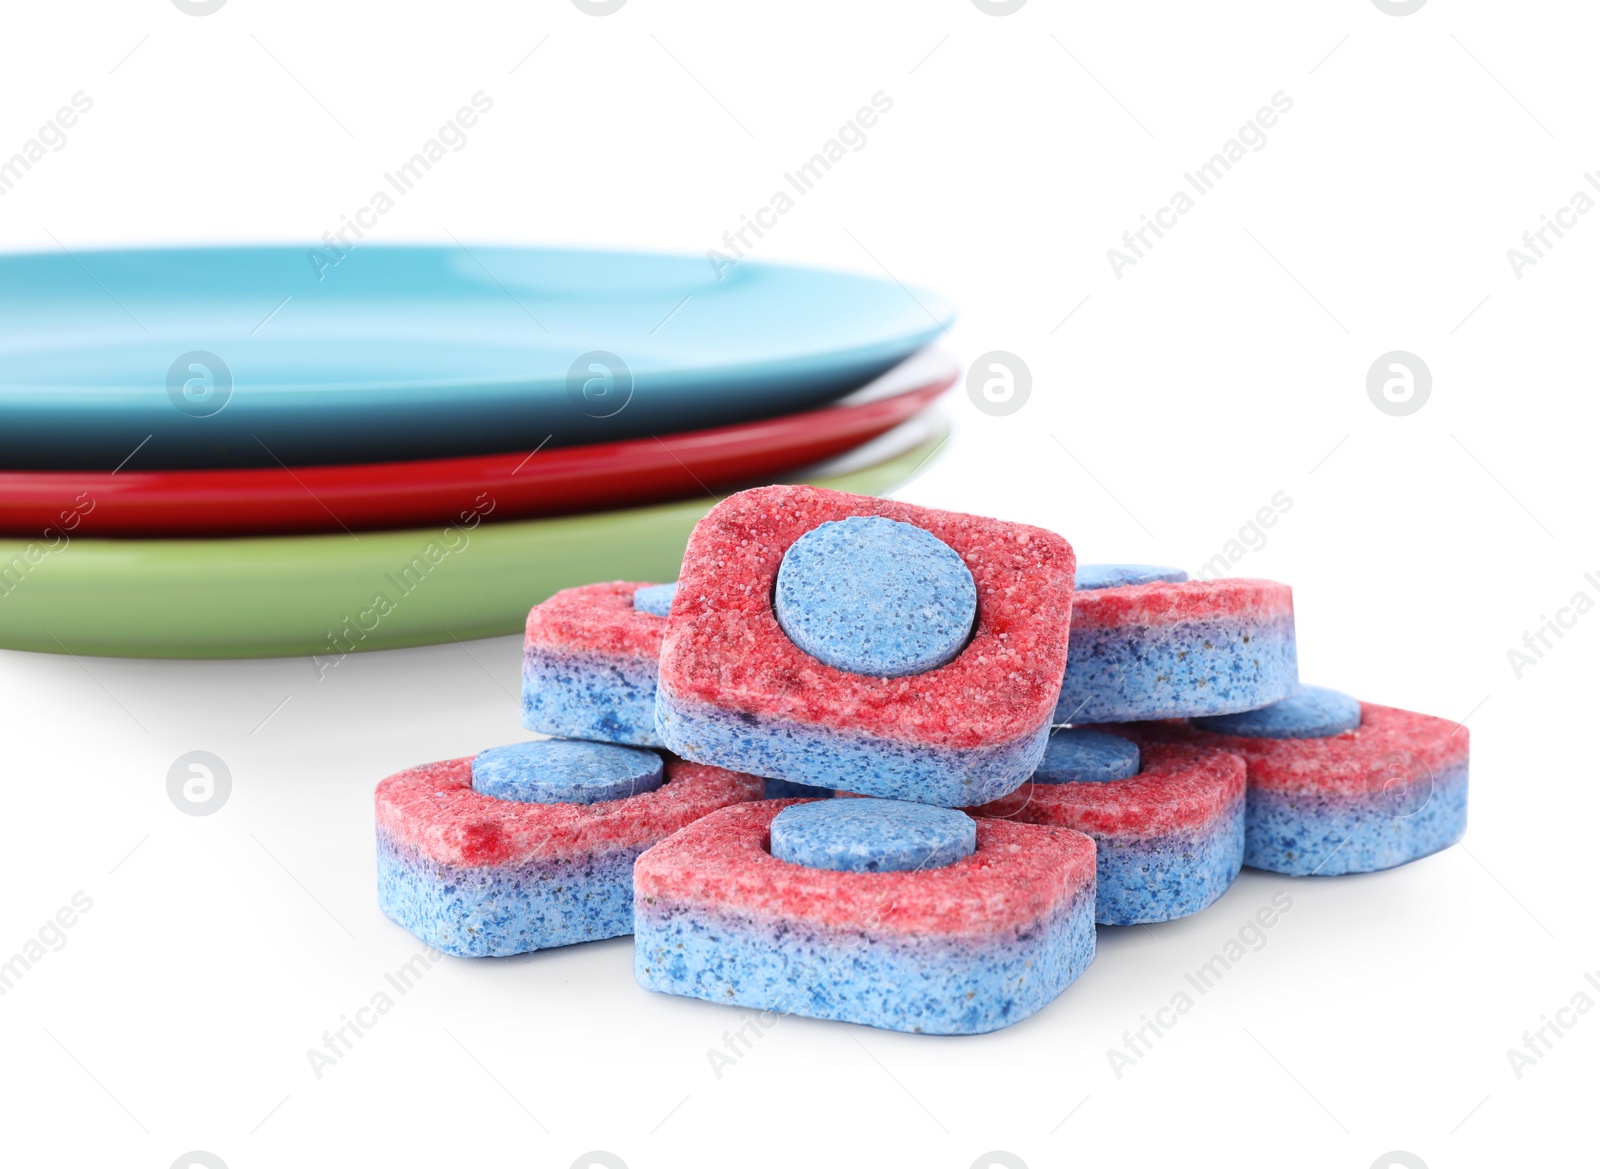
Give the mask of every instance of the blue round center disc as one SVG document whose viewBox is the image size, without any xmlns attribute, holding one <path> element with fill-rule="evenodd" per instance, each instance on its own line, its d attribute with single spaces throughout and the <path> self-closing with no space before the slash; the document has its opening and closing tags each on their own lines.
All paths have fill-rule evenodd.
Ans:
<svg viewBox="0 0 1600 1169">
<path fill-rule="evenodd" d="M 1140 771 L 1140 753 L 1136 743 L 1117 735 L 1083 728 L 1064 728 L 1051 732 L 1043 761 L 1030 779 L 1035 783 L 1091 783 L 1110 782 L 1130 778 Z"/>
<path fill-rule="evenodd" d="M 1330 737 L 1361 726 L 1361 713 L 1359 701 L 1339 691 L 1313 686 L 1302 686 L 1297 693 L 1283 700 L 1255 710 L 1232 714 L 1196 718 L 1190 721 L 1198 728 L 1216 733 L 1254 738 L 1293 739 Z"/>
<path fill-rule="evenodd" d="M 777 577 L 774 608 L 780 626 L 796 646 L 825 664 L 854 674 L 896 678 L 925 672 L 952 661 L 966 645 L 977 613 L 977 593 L 972 574 L 955 551 L 927 531 L 910 524 L 879 517 L 852 517 L 822 524 L 801 537 L 785 552 Z"/>
<path fill-rule="evenodd" d="M 890 872 L 944 868 L 974 853 L 976 823 L 964 813 L 951 809 L 894 800 L 853 798 L 819 801 L 786 808 L 773 819 L 770 829 L 770 852 L 777 859 L 806 867 L 849 872 Z"/>
<path fill-rule="evenodd" d="M 548 739 L 491 748 L 476 755 L 472 765 L 474 791 L 497 799 L 540 804 L 587 804 L 620 799 L 658 789 L 664 781 L 662 758 L 654 751 L 578 740 Z"/>
</svg>

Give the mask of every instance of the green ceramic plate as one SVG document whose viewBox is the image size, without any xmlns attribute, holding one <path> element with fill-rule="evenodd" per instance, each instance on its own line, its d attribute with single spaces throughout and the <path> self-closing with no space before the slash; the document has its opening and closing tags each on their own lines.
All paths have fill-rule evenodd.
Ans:
<svg viewBox="0 0 1600 1169">
<path fill-rule="evenodd" d="M 93 655 L 181 658 L 221 658 L 315 655 L 322 661 L 350 652 L 437 643 L 519 632 L 530 606 L 566 586 L 611 579 L 674 580 L 689 533 L 713 501 L 706 499 L 651 507 L 547 519 L 494 523 L 491 514 L 464 513 L 462 523 L 445 528 L 332 535 L 194 540 L 73 539 L 67 522 L 37 541 L 0 540 L 0 648 Z M 907 481 L 943 442 L 942 430 L 865 467 L 840 460 L 799 481 L 861 494 L 883 493 Z"/>
</svg>

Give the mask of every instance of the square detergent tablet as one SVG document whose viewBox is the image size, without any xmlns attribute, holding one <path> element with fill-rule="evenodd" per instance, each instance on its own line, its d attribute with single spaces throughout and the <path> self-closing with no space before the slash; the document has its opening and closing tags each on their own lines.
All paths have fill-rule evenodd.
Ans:
<svg viewBox="0 0 1600 1169">
<path fill-rule="evenodd" d="M 1152 565 L 1083 565 L 1079 571 L 1073 606 L 1069 655 L 1054 722 L 1072 724 L 1162 719 L 1236 712 L 1263 706 L 1291 695 L 1297 684 L 1297 654 L 1291 589 L 1273 581 L 1245 579 L 1190 581 L 1182 570 Z"/>
<path fill-rule="evenodd" d="M 956 810 L 870 798 L 822 802 L 764 801 L 715 812 L 641 855 L 635 867 L 635 975 L 646 989 L 727 1004 L 913 1032 L 956 1034 L 988 1032 L 1016 1022 L 1046 1006 L 1082 973 L 1094 956 L 1095 844 L 1069 829 L 968 818 Z"/>
<path fill-rule="evenodd" d="M 769 487 L 735 494 L 716 506 L 699 522 L 690 539 L 662 650 L 656 728 L 664 744 L 682 756 L 790 782 L 951 807 L 987 802 L 1024 783 L 1042 757 L 1066 662 L 1075 557 L 1064 538 L 1039 528 L 809 487 Z"/>
<path fill-rule="evenodd" d="M 1095 839 L 1097 872 L 1096 920 L 1102 924 L 1121 925 L 1162 922 L 1194 914 L 1214 902 L 1235 880 L 1243 863 L 1245 842 L 1245 762 L 1237 756 L 1214 748 L 1146 740 L 1135 728 L 1112 726 L 1103 728 L 1065 728 L 1053 732 L 1044 762 L 1028 784 L 1008 796 L 972 811 L 976 816 L 1072 828 Z"/>
<path fill-rule="evenodd" d="M 658 661 L 674 586 L 618 581 L 564 589 L 532 609 L 526 622 L 522 684 L 522 726 L 537 733 L 633 745 L 661 746 L 653 728 Z"/>
<path fill-rule="evenodd" d="M 375 790 L 379 904 L 387 916 L 441 952 L 464 957 L 502 956 L 627 934 L 633 930 L 632 868 L 638 854 L 712 810 L 762 798 L 762 779 L 662 756 L 654 751 L 603 744 L 545 740 L 492 749 L 479 755 L 420 766 L 384 779 Z"/>
<path fill-rule="evenodd" d="M 1444 719 L 1364 702 L 1321 687 L 1305 687 L 1289 700 L 1246 714 L 1198 720 L 1180 732 L 1186 739 L 1242 756 L 1248 765 L 1245 865 L 1296 876 L 1370 872 L 1394 867 L 1447 848 L 1461 839 L 1466 829 L 1469 750 L 1467 727 Z"/>
</svg>

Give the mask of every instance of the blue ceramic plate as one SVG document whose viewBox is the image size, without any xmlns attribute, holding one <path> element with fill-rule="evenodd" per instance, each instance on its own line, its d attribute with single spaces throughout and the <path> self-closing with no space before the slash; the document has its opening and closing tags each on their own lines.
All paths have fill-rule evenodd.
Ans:
<svg viewBox="0 0 1600 1169">
<path fill-rule="evenodd" d="M 717 278 L 707 260 L 689 257 L 519 248 L 358 246 L 345 254 L 285 246 L 0 255 L 0 467 L 35 469 L 173 468 L 375 461 L 453 456 L 618 439 L 734 423 L 813 408 L 864 384 L 938 336 L 954 316 L 943 300 L 885 281 L 843 273 L 745 262 Z"/>
</svg>

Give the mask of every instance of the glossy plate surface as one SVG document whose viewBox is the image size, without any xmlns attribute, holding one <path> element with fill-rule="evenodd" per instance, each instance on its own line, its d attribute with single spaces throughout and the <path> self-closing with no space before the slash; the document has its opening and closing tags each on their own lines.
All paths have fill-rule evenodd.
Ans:
<svg viewBox="0 0 1600 1169">
<path fill-rule="evenodd" d="M 16 469 L 138 469 L 299 465 L 433 458 L 610 440 L 712 427 L 815 408 L 868 382 L 935 338 L 954 316 L 942 300 L 888 281 L 840 272 L 744 262 L 718 276 L 704 258 L 570 250 L 466 246 L 391 247 L 360 244 L 330 264 L 327 250 L 282 246 L 59 252 L 0 256 L 0 467 Z"/>
<path fill-rule="evenodd" d="M 926 407 L 953 382 L 959 371 L 944 354 L 921 353 L 857 392 L 816 410 L 706 430 L 587 445 L 438 460 L 325 466 L 104 472 L 0 471 L 0 534 L 36 538 L 60 531 L 74 537 L 175 537 L 326 532 L 352 532 L 451 523 L 488 506 L 494 521 L 586 512 L 687 498 L 766 480 L 845 452 L 895 427 Z"/>
</svg>

